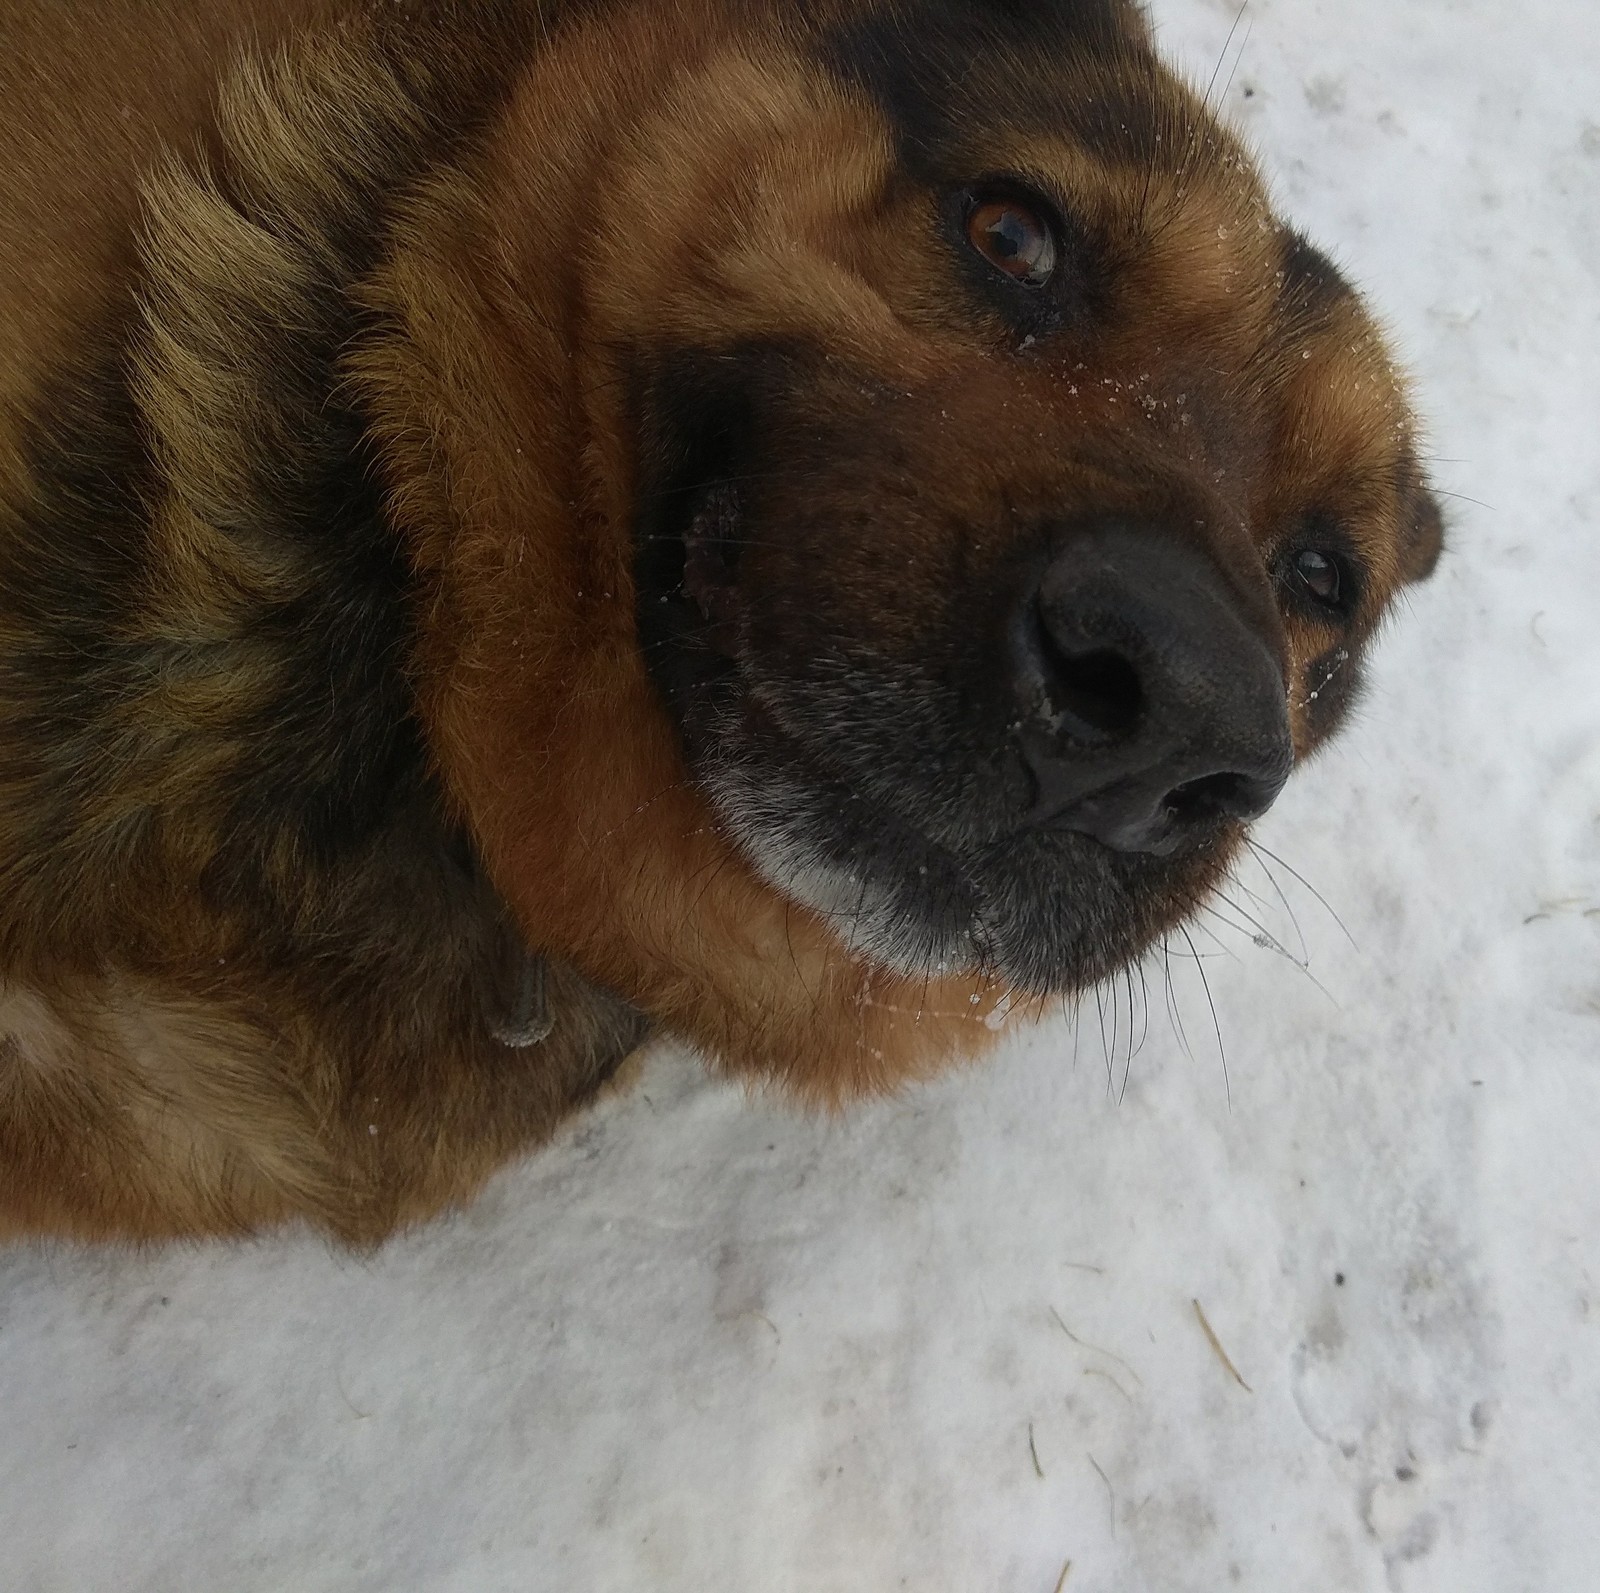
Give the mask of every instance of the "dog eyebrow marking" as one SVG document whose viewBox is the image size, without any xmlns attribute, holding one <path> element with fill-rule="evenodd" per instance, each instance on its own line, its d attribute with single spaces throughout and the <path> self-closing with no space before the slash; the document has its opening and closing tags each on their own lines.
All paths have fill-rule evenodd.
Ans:
<svg viewBox="0 0 1600 1593">
<path fill-rule="evenodd" d="M 1339 305 L 1355 298 L 1355 292 L 1328 256 L 1314 245 L 1298 229 L 1285 229 L 1280 302 L 1285 312 L 1300 318 L 1321 318 Z"/>
<path fill-rule="evenodd" d="M 867 91 L 893 122 L 903 164 L 925 178 L 969 145 L 975 128 L 987 124 L 986 107 L 1003 101 L 1007 127 L 1064 132 L 1094 156 L 1113 164 L 1181 158 L 1181 137 L 1163 153 L 1159 137 L 1159 96 L 1149 73 L 1153 61 L 1136 8 L 1121 0 L 1079 0 L 1075 3 L 1025 4 L 1010 0 L 921 0 L 911 7 L 892 7 L 850 20 L 822 41 L 822 59 L 843 79 Z M 1054 49 L 1046 69 L 1023 70 L 1023 57 L 1005 48 L 1023 30 L 1047 29 Z M 1073 60 L 1094 62 L 1093 92 L 1064 67 Z M 997 68 L 992 57 L 1002 51 L 1005 65 Z"/>
</svg>

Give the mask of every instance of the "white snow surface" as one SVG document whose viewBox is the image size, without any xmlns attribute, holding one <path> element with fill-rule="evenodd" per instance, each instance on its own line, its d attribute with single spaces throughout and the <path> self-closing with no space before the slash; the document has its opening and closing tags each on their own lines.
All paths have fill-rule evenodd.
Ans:
<svg viewBox="0 0 1600 1593">
<path fill-rule="evenodd" d="M 551 1149 L 500 1177 L 475 1209 L 356 1259 L 304 1234 L 142 1254 L 23 1248 L 0 1254 L 0 1588 L 26 1590 L 690 1593 L 1054 1593 L 1129 1593 L 1524 1593 L 1600 1590 L 1600 9 L 1584 0 L 1254 0 L 1216 83 L 1259 150 L 1282 204 L 1373 294 L 1416 377 L 1449 510 L 1451 553 L 1385 638 L 1361 719 L 1292 789 L 1257 834 L 1336 910 L 1350 937 L 1286 867 L 1274 886 L 1248 865 L 1199 946 L 1217 1023 L 1191 963 L 1171 964 L 1180 1039 L 1158 959 L 1147 968 L 1148 1018 L 1126 989 L 1010 1040 L 984 1065 L 830 1123 L 709 1079 L 690 1058 L 662 1050 L 637 1089 L 574 1124 Z M 1228 0 L 1157 0 L 1165 43 L 1202 82 L 1223 53 L 1236 10 Z"/>
</svg>

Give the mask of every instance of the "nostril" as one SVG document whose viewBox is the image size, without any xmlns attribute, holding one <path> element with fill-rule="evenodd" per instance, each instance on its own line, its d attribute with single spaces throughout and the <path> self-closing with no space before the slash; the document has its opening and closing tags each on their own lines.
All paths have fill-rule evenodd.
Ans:
<svg viewBox="0 0 1600 1593">
<path fill-rule="evenodd" d="M 1073 653 L 1063 649 L 1050 635 L 1048 628 L 1041 627 L 1040 647 L 1046 690 L 1053 711 L 1067 721 L 1070 729 L 1100 737 L 1123 737 L 1134 727 L 1144 706 L 1144 692 L 1137 672 L 1124 656 L 1110 649 L 1098 648 Z"/>
<path fill-rule="evenodd" d="M 1176 823 L 1199 822 L 1225 815 L 1247 820 L 1258 817 L 1270 807 L 1282 782 L 1268 782 L 1234 772 L 1222 772 L 1209 775 L 1186 782 L 1168 793 L 1163 806 Z"/>
</svg>

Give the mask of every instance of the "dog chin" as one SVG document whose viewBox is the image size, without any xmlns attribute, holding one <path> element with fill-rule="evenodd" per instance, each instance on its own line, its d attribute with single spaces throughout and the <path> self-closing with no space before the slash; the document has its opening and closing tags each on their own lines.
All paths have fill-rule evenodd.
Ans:
<svg viewBox="0 0 1600 1593">
<path fill-rule="evenodd" d="M 786 898 L 829 923 L 850 954 L 901 976 L 937 978 L 977 973 L 985 964 L 971 921 L 938 923 L 911 878 L 928 867 L 907 860 L 908 877 L 898 882 L 883 872 L 847 865 L 827 855 L 826 830 L 814 794 L 783 778 L 756 779 L 736 766 L 724 766 L 704 782 L 715 808 L 735 844 L 762 879 Z"/>
<path fill-rule="evenodd" d="M 828 922 L 850 955 L 905 977 L 934 978 L 985 975 L 996 977 L 1020 994 L 1045 997 L 1087 988 L 1138 957 L 1213 890 L 1235 853 L 1242 827 L 1230 826 L 1205 847 L 1179 858 L 1124 857 L 1082 835 L 1039 830 L 957 855 L 856 799 L 812 786 L 790 774 L 735 758 L 711 758 L 699 776 L 729 837 L 761 877 L 785 898 Z"/>
</svg>

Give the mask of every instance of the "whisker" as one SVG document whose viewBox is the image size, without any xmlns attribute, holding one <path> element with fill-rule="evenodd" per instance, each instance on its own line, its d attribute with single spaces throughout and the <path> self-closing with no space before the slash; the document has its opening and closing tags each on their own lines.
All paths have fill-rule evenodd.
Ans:
<svg viewBox="0 0 1600 1593">
<path fill-rule="evenodd" d="M 1196 954 L 1196 962 L 1212 1018 L 1214 1031 L 1218 1045 L 1224 1079 L 1226 1100 L 1230 1114 L 1232 1109 L 1231 1082 L 1219 1017 L 1207 975 Z M 1191 951 L 1194 950 L 1187 928 L 1180 925 L 1180 930 L 1190 942 Z"/>
<path fill-rule="evenodd" d="M 1124 1074 L 1118 1098 L 1120 1105 L 1125 1099 L 1134 1059 L 1143 1052 L 1149 1029 L 1149 1014 L 1148 989 L 1142 964 L 1137 967 L 1143 995 L 1142 1010 L 1143 1023 L 1136 1042 L 1134 1037 L 1136 1022 L 1132 967 L 1124 970 L 1124 978 L 1128 992 L 1129 1008 L 1129 1044 L 1125 1061 Z"/>
<path fill-rule="evenodd" d="M 1461 493 L 1440 487 L 1434 486 L 1430 488 L 1436 495 L 1462 502 L 1468 503 L 1492 513 L 1499 513 L 1497 507 L 1488 503 Z"/>
<path fill-rule="evenodd" d="M 1209 913 L 1227 927 L 1248 937 L 1253 944 L 1286 960 L 1322 994 L 1337 1005 L 1330 991 L 1311 971 L 1309 964 L 1301 962 L 1293 957 L 1282 944 L 1265 932 L 1252 933 L 1242 925 L 1234 923 L 1222 914 L 1212 905 L 1206 905 L 1201 910 Z"/>
<path fill-rule="evenodd" d="M 1251 855 L 1270 883 L 1297 936 L 1301 951 L 1301 959 L 1305 965 L 1309 967 L 1310 957 L 1309 948 L 1297 915 L 1270 868 L 1258 851 L 1252 848 Z"/>
<path fill-rule="evenodd" d="M 1108 1096 L 1112 1086 L 1113 1074 L 1110 1052 L 1107 1046 L 1104 991 L 1102 984 L 1097 984 L 1094 988 L 1103 1056 L 1106 1064 L 1107 1086 Z"/>
<path fill-rule="evenodd" d="M 1162 957 L 1167 1011 L 1175 1034 L 1187 1057 L 1193 1060 L 1193 1052 L 1182 1020 L 1181 1011 L 1172 977 L 1170 935 L 1164 933 L 1162 939 Z"/>
<path fill-rule="evenodd" d="M 1219 901 L 1243 920 L 1243 924 L 1230 925 L 1249 935 L 1254 944 L 1277 953 L 1304 970 L 1307 964 L 1293 957 L 1281 941 L 1253 914 L 1219 890 L 1211 903 L 1204 904 L 1203 910 L 1212 912 L 1220 918 L 1224 917 L 1214 904 Z"/>
<path fill-rule="evenodd" d="M 1359 951 L 1359 945 L 1342 919 L 1323 895 L 1301 874 L 1278 855 L 1248 835 L 1244 838 L 1247 846 L 1277 864 L 1310 893 L 1329 915 L 1344 935 L 1352 948 Z"/>
<path fill-rule="evenodd" d="M 1249 0 L 1244 0 L 1235 16 L 1233 22 L 1215 66 L 1203 98 L 1203 107 L 1208 112 L 1212 111 L 1211 96 L 1241 23 L 1249 7 Z"/>
<path fill-rule="evenodd" d="M 1247 50 L 1253 31 L 1254 19 L 1252 18 L 1236 53 L 1233 66 L 1218 102 L 1219 111 L 1226 102 L 1244 55 Z M 1246 0 L 1238 15 L 1241 19 L 1248 9 L 1250 0 Z M 1239 23 L 1236 17 L 1235 30 Z"/>
</svg>

